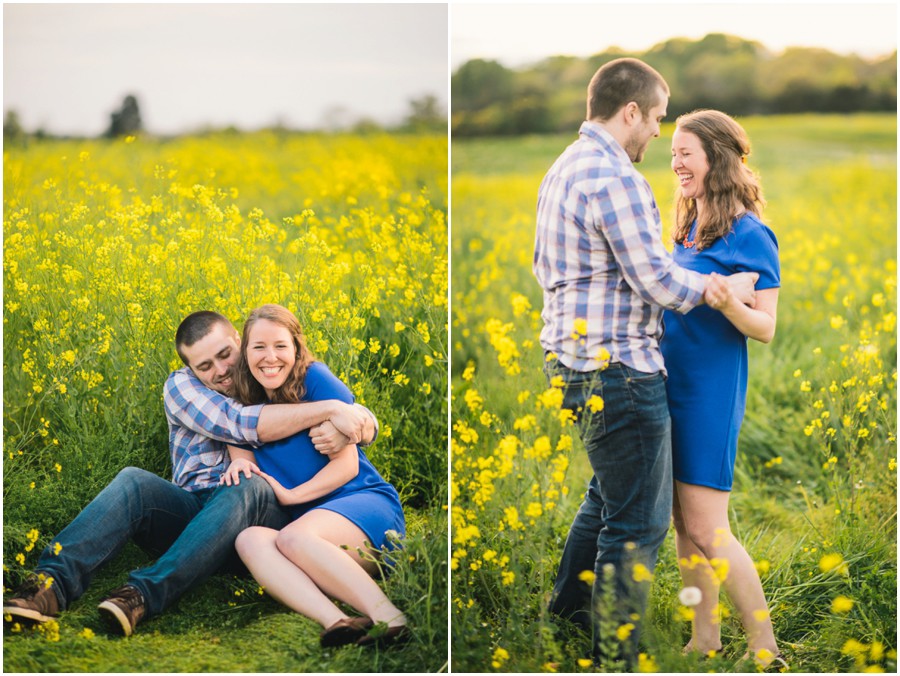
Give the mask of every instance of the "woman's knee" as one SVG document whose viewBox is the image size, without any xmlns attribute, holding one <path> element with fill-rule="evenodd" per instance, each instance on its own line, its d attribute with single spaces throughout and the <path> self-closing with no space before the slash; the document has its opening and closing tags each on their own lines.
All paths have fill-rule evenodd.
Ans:
<svg viewBox="0 0 900 676">
<path fill-rule="evenodd" d="M 276 537 L 275 532 L 268 528 L 256 526 L 245 529 L 239 533 L 235 541 L 235 548 L 242 560 L 246 560 L 252 557 L 257 552 L 263 551 L 264 545 L 273 541 Z"/>
<path fill-rule="evenodd" d="M 732 536 L 729 529 L 715 524 L 700 522 L 692 522 L 688 520 L 683 524 L 684 532 L 694 545 L 708 558 L 713 558 L 717 556 L 717 552 L 728 543 Z"/>
<path fill-rule="evenodd" d="M 292 560 L 301 559 L 307 554 L 310 547 L 314 540 L 321 539 L 315 531 L 304 524 L 302 519 L 294 522 L 291 526 L 278 532 L 275 541 L 277 549 Z"/>
</svg>

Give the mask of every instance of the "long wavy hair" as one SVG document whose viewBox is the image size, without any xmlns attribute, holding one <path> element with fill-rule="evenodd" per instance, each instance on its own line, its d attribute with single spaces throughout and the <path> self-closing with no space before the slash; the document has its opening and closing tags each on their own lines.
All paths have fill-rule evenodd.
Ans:
<svg viewBox="0 0 900 676">
<path fill-rule="evenodd" d="M 266 304 L 252 311 L 244 324 L 241 343 L 240 358 L 235 370 L 235 393 L 238 400 L 246 404 L 268 403 L 299 403 L 305 394 L 305 377 L 310 364 L 314 362 L 314 356 L 307 347 L 300 323 L 291 311 L 277 304 Z M 250 372 L 247 356 L 247 349 L 251 328 L 260 320 L 266 320 L 286 328 L 291 335 L 296 354 L 295 362 L 284 383 L 274 393 L 270 399 L 263 387 Z"/>
<path fill-rule="evenodd" d="M 750 142 L 745 130 L 732 118 L 726 114 L 716 110 L 698 110 L 678 117 L 675 127 L 698 136 L 710 167 L 704 179 L 704 212 L 699 216 L 695 199 L 683 197 L 679 189 L 676 193 L 673 237 L 676 242 L 681 242 L 688 236 L 693 222 L 697 219 L 697 229 L 694 240 L 697 249 L 704 249 L 731 231 L 734 218 L 746 211 L 760 217 L 765 204 L 759 178 L 746 164 L 746 159 L 750 152 Z"/>
</svg>

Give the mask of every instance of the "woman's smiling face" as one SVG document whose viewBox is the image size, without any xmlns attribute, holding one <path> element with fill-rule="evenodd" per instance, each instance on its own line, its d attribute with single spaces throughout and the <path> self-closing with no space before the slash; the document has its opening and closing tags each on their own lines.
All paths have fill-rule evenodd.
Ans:
<svg viewBox="0 0 900 676">
<path fill-rule="evenodd" d="M 708 161 L 700 139 L 693 133 L 676 128 L 672 141 L 672 169 L 677 174 L 683 197 L 690 199 L 702 199 L 705 195 L 705 178 L 709 169 Z"/>
<path fill-rule="evenodd" d="M 251 373 L 271 397 L 272 393 L 284 384 L 296 361 L 296 348 L 289 330 L 285 327 L 261 318 L 250 329 L 246 348 L 247 362 Z"/>
</svg>

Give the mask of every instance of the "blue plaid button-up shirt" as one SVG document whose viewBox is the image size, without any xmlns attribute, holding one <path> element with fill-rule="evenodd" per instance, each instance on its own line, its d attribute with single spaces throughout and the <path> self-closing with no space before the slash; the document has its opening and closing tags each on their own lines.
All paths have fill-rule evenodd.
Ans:
<svg viewBox="0 0 900 676">
<path fill-rule="evenodd" d="M 555 353 L 564 365 L 578 371 L 593 371 L 603 366 L 599 358 L 605 348 L 613 362 L 621 362 L 643 373 L 666 372 L 659 348 L 662 312 L 665 308 L 685 313 L 700 303 L 706 282 L 703 275 L 678 267 L 662 243 L 660 215 L 650 187 L 618 142 L 598 124 L 586 120 L 580 128 L 579 138 L 564 151 L 545 176 L 539 190 L 533 271 L 544 291 L 543 328 L 540 338 L 543 349 Z"/>
<path fill-rule="evenodd" d="M 185 367 L 170 374 L 164 386 L 164 402 L 169 431 L 169 442 L 173 468 L 173 483 L 191 492 L 216 486 L 229 461 L 225 444 L 258 446 L 257 425 L 262 405 L 242 405 L 233 400 L 205 387 L 189 368 Z"/>
</svg>

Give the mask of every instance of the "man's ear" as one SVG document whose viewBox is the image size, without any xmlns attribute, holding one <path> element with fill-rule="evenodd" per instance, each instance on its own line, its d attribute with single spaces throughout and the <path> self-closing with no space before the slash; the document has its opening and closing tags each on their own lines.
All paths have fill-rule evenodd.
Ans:
<svg viewBox="0 0 900 676">
<path fill-rule="evenodd" d="M 643 114 L 638 104 L 634 101 L 630 101 L 623 107 L 622 112 L 625 124 L 631 126 L 635 124 L 643 119 Z"/>
</svg>

